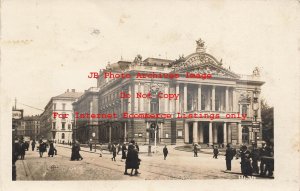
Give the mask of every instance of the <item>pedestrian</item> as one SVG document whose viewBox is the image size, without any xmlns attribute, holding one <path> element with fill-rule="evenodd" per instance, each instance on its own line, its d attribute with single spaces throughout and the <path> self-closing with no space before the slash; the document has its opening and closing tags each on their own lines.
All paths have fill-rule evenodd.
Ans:
<svg viewBox="0 0 300 191">
<path fill-rule="evenodd" d="M 35 140 L 34 138 L 31 144 L 32 148 L 32 151 L 34 151 L 35 147 L 35 143 L 36 145 Z"/>
<path fill-rule="evenodd" d="M 243 145 L 240 150 L 241 161 L 240 165 L 241 163 L 241 171 L 243 175 L 243 176 L 247 178 L 247 177 L 252 175 L 251 159 L 251 155 L 250 151 L 247 148 L 247 146 Z"/>
<path fill-rule="evenodd" d="M 42 157 L 44 152 L 46 152 L 46 143 L 41 139 L 40 138 L 39 145 L 39 151 L 40 157 Z"/>
<path fill-rule="evenodd" d="M 231 162 L 234 156 L 234 152 L 230 145 L 231 144 L 227 144 L 226 148 L 227 147 L 225 155 L 226 165 L 226 171 L 231 171 Z"/>
<path fill-rule="evenodd" d="M 26 151 L 30 150 L 29 149 L 29 143 L 26 141 L 24 142 Z"/>
<path fill-rule="evenodd" d="M 119 155 L 119 153 L 121 150 L 121 145 L 120 142 L 117 146 L 117 155 Z"/>
<path fill-rule="evenodd" d="M 131 167 L 131 161 L 130 161 L 132 157 L 131 158 L 132 153 L 131 155 L 132 152 L 130 151 L 134 149 L 134 145 L 130 142 L 128 146 L 128 151 L 125 162 L 125 170 L 124 175 L 129 175 L 127 171 L 129 168 L 130 165 Z"/>
<path fill-rule="evenodd" d="M 25 158 L 25 154 L 27 147 L 24 141 L 21 141 L 20 146 L 21 144 L 20 157 L 21 155 L 21 160 L 24 160 Z"/>
<path fill-rule="evenodd" d="M 21 149 L 20 141 L 16 140 L 15 139 L 14 146 L 14 159 L 17 160 L 18 160 L 20 155 Z"/>
<path fill-rule="evenodd" d="M 54 148 L 55 150 L 54 146 L 53 141 L 50 140 L 49 142 L 49 146 L 48 157 L 51 157 L 49 156 L 53 157 L 54 153 Z"/>
<path fill-rule="evenodd" d="M 71 159 L 72 161 L 76 160 L 78 161 L 79 159 L 83 160 L 83 158 L 80 154 L 80 149 L 81 151 L 80 147 L 80 143 L 77 141 L 75 141 L 72 147 Z"/>
<path fill-rule="evenodd" d="M 103 152 L 102 149 L 102 144 L 101 142 L 99 146 L 99 150 L 100 154 L 99 157 L 102 157 Z"/>
<path fill-rule="evenodd" d="M 135 143 L 133 140 L 132 140 L 128 147 L 128 151 L 126 160 L 125 165 L 125 170 L 124 174 L 128 176 L 127 169 L 131 169 L 131 173 L 130 174 L 131 176 L 141 174 L 138 171 L 140 164 L 141 161 L 138 156 L 138 152 L 136 147 L 134 147 Z M 135 170 L 135 172 L 133 175 L 133 170 Z"/>
<path fill-rule="evenodd" d="M 193 147 L 194 153 L 194 157 L 198 157 L 197 152 L 198 154 L 198 151 L 197 144 L 194 144 L 194 149 Z"/>
<path fill-rule="evenodd" d="M 89 142 L 90 151 L 92 151 L 92 142 Z"/>
<path fill-rule="evenodd" d="M 269 142 L 268 141 L 266 148 L 266 153 L 265 153 L 266 155 L 264 156 L 265 170 L 265 176 L 268 172 L 268 176 L 272 176 L 273 174 L 274 166 L 273 149 L 271 147 Z"/>
<path fill-rule="evenodd" d="M 164 159 L 165 161 L 168 154 L 168 152 L 167 145 L 166 144 L 164 148 L 163 149 Z"/>
<path fill-rule="evenodd" d="M 111 159 L 113 160 L 111 161 L 116 161 L 115 156 L 116 158 L 116 146 L 114 143 L 112 146 L 112 153 L 113 155 Z"/>
<path fill-rule="evenodd" d="M 125 144 L 124 142 L 121 149 L 122 151 L 122 156 L 121 161 L 124 161 L 122 160 L 127 158 L 126 153 L 127 149 Z"/>
<path fill-rule="evenodd" d="M 260 175 L 264 176 L 266 174 L 265 169 L 265 164 L 266 166 L 265 162 L 265 158 L 263 157 L 267 156 L 266 143 L 265 141 L 262 142 L 262 146 L 259 150 L 260 162 Z"/>
<path fill-rule="evenodd" d="M 213 155 L 214 153 L 213 158 L 217 159 L 219 152 L 218 147 L 216 145 L 213 150 Z"/>
<path fill-rule="evenodd" d="M 135 146 L 135 148 L 139 154 L 139 146 L 136 141 Z"/>
<path fill-rule="evenodd" d="M 256 144 L 253 144 L 251 153 L 252 163 L 253 173 L 259 174 L 258 159 L 259 161 L 259 150 L 257 148 Z"/>
</svg>

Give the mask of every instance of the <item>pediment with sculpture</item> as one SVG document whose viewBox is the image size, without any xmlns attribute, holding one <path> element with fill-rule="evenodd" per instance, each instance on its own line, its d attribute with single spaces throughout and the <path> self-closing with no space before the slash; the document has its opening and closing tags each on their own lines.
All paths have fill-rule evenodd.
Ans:
<svg viewBox="0 0 300 191">
<path fill-rule="evenodd" d="M 222 66 L 222 61 L 218 62 L 214 57 L 206 53 L 194 53 L 185 58 L 182 57 L 178 60 L 173 63 L 172 64 L 175 72 L 182 73 L 189 72 L 191 73 L 212 74 L 213 77 L 228 78 L 239 78 L 239 76 L 238 75 L 223 67 Z"/>
</svg>

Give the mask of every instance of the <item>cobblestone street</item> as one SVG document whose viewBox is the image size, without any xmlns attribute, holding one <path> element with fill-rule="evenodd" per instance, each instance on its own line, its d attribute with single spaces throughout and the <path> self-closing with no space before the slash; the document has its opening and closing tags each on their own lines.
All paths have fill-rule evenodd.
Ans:
<svg viewBox="0 0 300 191">
<path fill-rule="evenodd" d="M 124 162 L 121 161 L 121 155 L 117 155 L 117 161 L 115 162 L 111 160 L 111 154 L 105 150 L 103 153 L 103 157 L 99 157 L 99 149 L 95 154 L 94 149 L 91 153 L 88 148 L 82 148 L 81 154 L 84 159 L 81 161 L 70 161 L 71 151 L 70 146 L 64 145 L 57 145 L 58 155 L 53 157 L 48 157 L 46 152 L 41 159 L 37 151 L 27 151 L 26 153 L 25 160 L 19 160 L 16 162 L 17 170 L 17 180 L 159 180 L 190 179 L 238 179 L 240 176 L 240 160 L 232 160 L 232 171 L 229 173 L 225 173 L 225 160 L 224 156 L 219 155 L 218 159 L 213 159 L 211 154 L 198 154 L 199 157 L 193 157 L 193 153 L 189 152 L 175 150 L 174 147 L 169 146 L 169 153 L 167 160 L 163 160 L 163 156 L 161 152 L 158 152 L 162 150 L 159 146 L 157 154 L 150 156 L 145 152 L 141 152 L 139 156 L 142 160 L 139 171 L 141 174 L 134 176 L 123 175 L 124 171 Z M 141 151 L 146 150 L 146 146 L 142 146 Z"/>
</svg>

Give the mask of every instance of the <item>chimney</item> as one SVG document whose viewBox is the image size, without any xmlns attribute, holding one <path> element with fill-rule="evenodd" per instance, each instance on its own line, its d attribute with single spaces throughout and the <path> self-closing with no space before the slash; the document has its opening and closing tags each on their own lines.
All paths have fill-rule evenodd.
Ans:
<svg viewBox="0 0 300 191">
<path fill-rule="evenodd" d="M 75 89 L 72 89 L 73 94 L 75 91 Z"/>
<path fill-rule="evenodd" d="M 69 89 L 67 89 L 67 92 L 69 92 Z"/>
</svg>

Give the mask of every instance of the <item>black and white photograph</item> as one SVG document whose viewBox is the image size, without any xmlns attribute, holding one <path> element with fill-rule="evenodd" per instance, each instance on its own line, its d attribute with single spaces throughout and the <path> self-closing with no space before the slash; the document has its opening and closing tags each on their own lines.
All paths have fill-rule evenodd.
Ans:
<svg viewBox="0 0 300 191">
<path fill-rule="evenodd" d="M 1 182 L 0 190 L 47 190 L 54 189 L 53 185 L 60 190 L 72 190 L 76 189 L 103 190 L 200 190 L 267 190 L 299 190 L 299 94 L 300 72 L 299 63 L 300 1 L 238 1 L 192 1 L 185 0 L 167 1 L 101 1 L 89 0 L 85 1 L 3 0 L 1 4 L 1 117 Z"/>
</svg>

